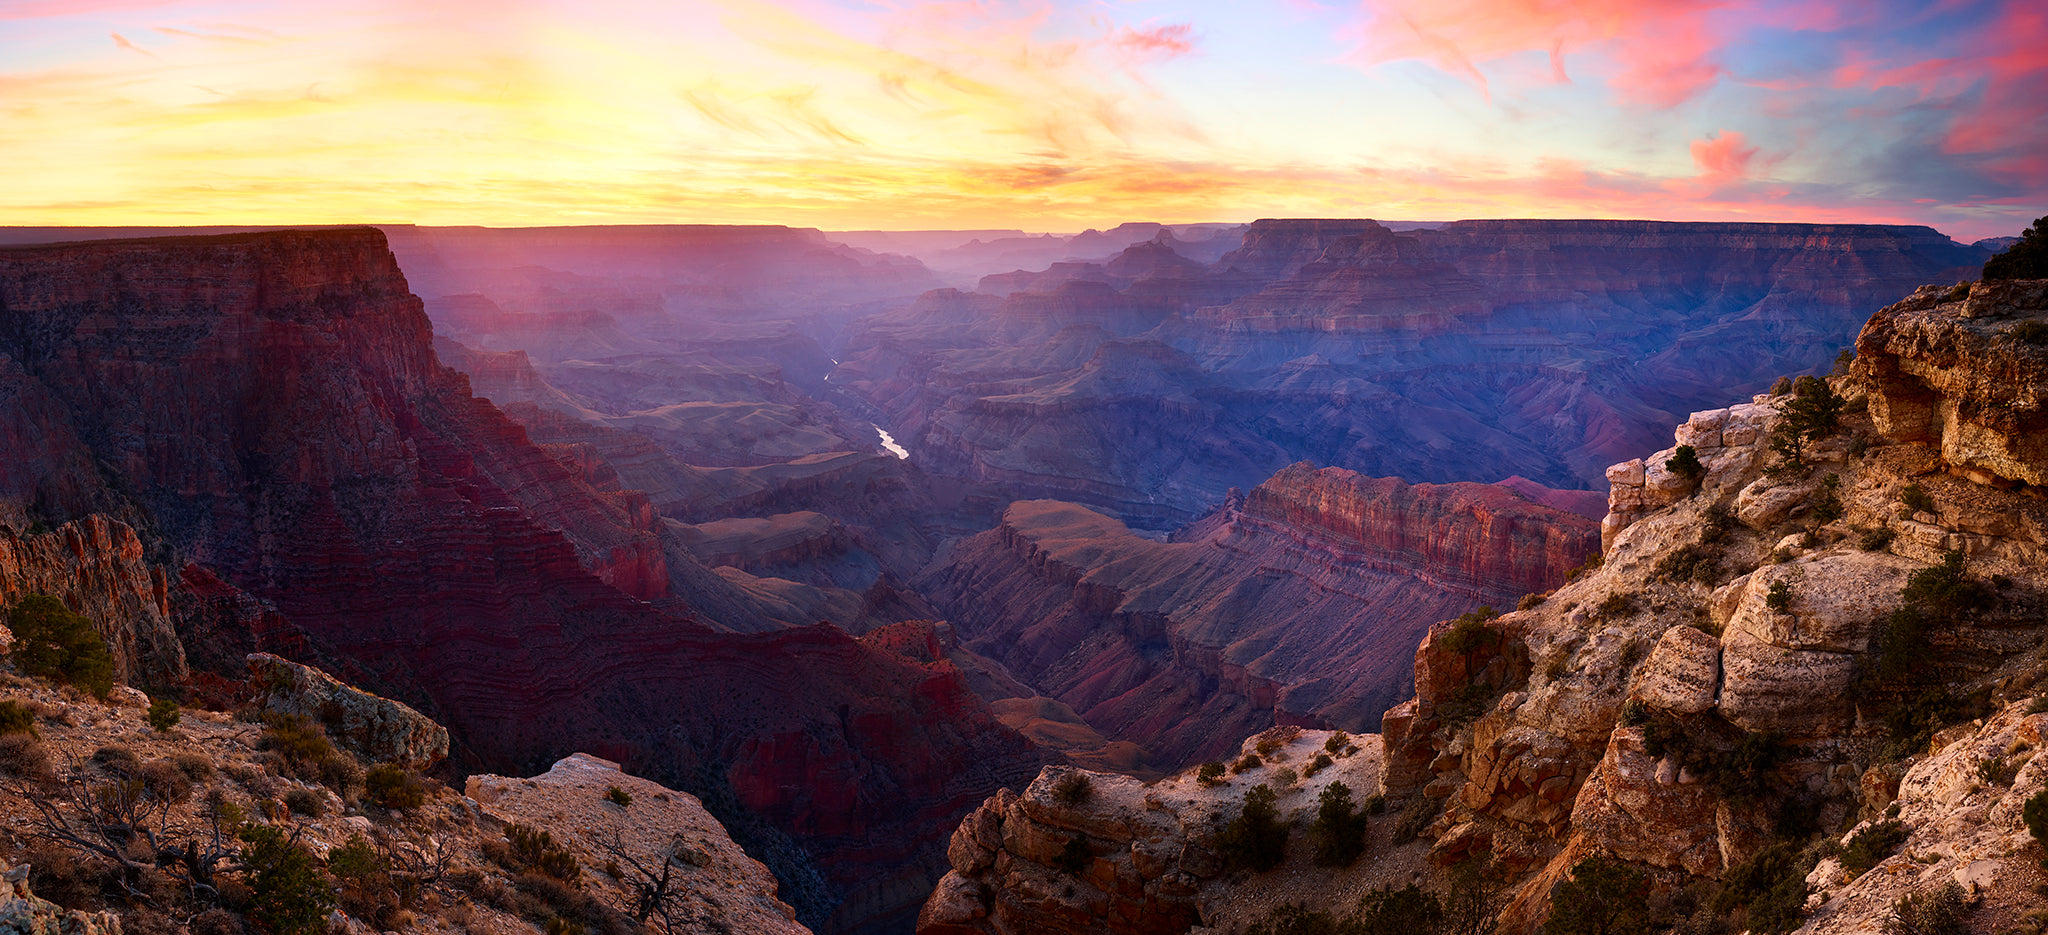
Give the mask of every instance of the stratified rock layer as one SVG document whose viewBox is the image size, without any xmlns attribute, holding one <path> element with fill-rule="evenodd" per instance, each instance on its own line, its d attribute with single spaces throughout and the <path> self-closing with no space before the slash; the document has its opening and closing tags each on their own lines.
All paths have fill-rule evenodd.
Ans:
<svg viewBox="0 0 2048 935">
<path fill-rule="evenodd" d="M 657 519 L 646 500 L 595 487 L 434 360 L 427 320 L 376 230 L 351 229 L 0 249 L 0 371 L 23 373 L 75 453 L 109 467 L 122 490 L 42 486 L 0 462 L 0 489 L 31 491 L 58 512 L 125 497 L 149 515 L 171 546 L 273 609 L 306 637 L 309 656 L 352 683 L 405 701 L 449 727 L 464 765 L 523 771 L 580 748 L 724 797 L 741 834 L 782 874 L 823 874 L 831 887 L 790 898 L 811 920 L 851 931 L 910 914 L 933 878 L 952 821 L 998 786 L 1027 777 L 1039 760 L 1025 740 L 999 725 L 948 664 L 918 662 L 871 649 L 827 626 L 749 637 L 721 634 L 635 598 L 660 597 L 668 586 Z"/>
<path fill-rule="evenodd" d="M 114 679 L 121 682 L 166 686 L 182 680 L 187 673 L 185 652 L 174 622 L 169 583 L 164 568 L 146 563 L 143 547 L 132 526 L 96 513 L 41 534 L 22 535 L 0 526 L 0 613 L 28 594 L 45 594 L 61 600 L 67 607 L 91 619 L 108 642 L 115 665 Z"/>
<path fill-rule="evenodd" d="M 1223 753 L 1243 736 L 1279 722 L 1363 729 L 1406 691 L 1410 647 L 1431 622 L 1557 585 L 1596 545 L 1592 521 L 1538 504 L 1503 486 L 1474 484 L 1417 485 L 1298 465 L 1285 469 L 1233 506 L 1191 529 L 1181 541 L 1161 542 L 1134 535 L 1123 524 L 1077 505 L 1042 500 L 1012 504 L 998 528 L 960 543 L 923 582 L 970 650 L 997 660 L 1022 679 L 1070 706 L 1108 737 L 1142 743 L 1166 769 Z"/>
</svg>

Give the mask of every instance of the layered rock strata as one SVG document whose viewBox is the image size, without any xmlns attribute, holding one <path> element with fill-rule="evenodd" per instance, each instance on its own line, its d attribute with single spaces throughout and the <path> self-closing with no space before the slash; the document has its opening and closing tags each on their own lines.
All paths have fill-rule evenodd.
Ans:
<svg viewBox="0 0 2048 935">
<path fill-rule="evenodd" d="M 1402 694 L 1408 677 L 1406 647 L 1433 621 L 1555 585 L 1595 547 L 1592 521 L 1537 504 L 1504 487 L 1476 484 L 1418 485 L 1296 464 L 1172 543 L 1136 536 L 1119 522 L 1076 505 L 1043 500 L 1012 504 L 999 527 L 961 543 L 920 582 L 953 623 L 965 648 L 996 660 L 1027 683 L 1069 706 L 1108 737 L 1143 744 L 1166 769 L 1223 753 L 1240 737 L 1279 722 L 1361 729 Z"/>
<path fill-rule="evenodd" d="M 595 486 L 435 361 L 428 322 L 376 230 L 353 229 L 0 249 L 0 333 L 9 365 L 28 377 L 85 459 L 109 466 L 131 508 L 146 512 L 170 547 L 269 607 L 305 638 L 306 656 L 348 681 L 406 702 L 450 727 L 461 768 L 527 769 L 579 748 L 723 797 L 721 806 L 779 873 L 827 881 L 792 899 L 809 921 L 851 932 L 914 912 L 955 818 L 998 786 L 1027 777 L 1040 760 L 1028 743 L 999 724 L 947 663 L 922 663 L 869 648 L 832 627 L 806 627 L 754 637 L 721 634 L 640 598 L 662 598 L 669 580 L 656 517 L 646 501 Z"/>
<path fill-rule="evenodd" d="M 0 527 L 0 609 L 11 607 L 28 594 L 45 594 L 61 600 L 68 608 L 92 620 L 112 650 L 116 681 L 167 687 L 185 679 L 188 669 L 171 602 L 173 585 L 163 567 L 146 562 L 143 545 L 132 526 L 100 514 L 93 514 L 41 534 L 23 534 Z"/>
</svg>

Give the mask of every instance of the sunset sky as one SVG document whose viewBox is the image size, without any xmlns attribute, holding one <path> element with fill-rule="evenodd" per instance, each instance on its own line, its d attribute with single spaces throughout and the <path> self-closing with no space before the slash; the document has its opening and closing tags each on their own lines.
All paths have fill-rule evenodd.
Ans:
<svg viewBox="0 0 2048 935">
<path fill-rule="evenodd" d="M 369 221 L 462 224 L 765 222 L 836 228 L 1014 227 L 1065 232 L 1130 220 L 1237 221 L 1269 216 L 1464 217 L 1621 217 L 1925 223 L 1963 240 L 2016 233 L 2048 210 L 2048 5 L 2036 0 L 1906 3 L 1677 0 L 1500 0 L 965 2 L 822 0 L 376 0 L 169 2 L 145 0 L 0 0 L 0 224 L 259 224 Z"/>
</svg>

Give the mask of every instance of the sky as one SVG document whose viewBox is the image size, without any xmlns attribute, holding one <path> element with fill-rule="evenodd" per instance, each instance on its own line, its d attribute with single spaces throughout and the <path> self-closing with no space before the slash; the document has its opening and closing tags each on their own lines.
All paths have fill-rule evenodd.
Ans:
<svg viewBox="0 0 2048 935">
<path fill-rule="evenodd" d="M 0 225 L 781 223 L 830 229 L 1015 228 L 1067 232 L 1137 219 L 1179 223 L 1306 215 L 1430 221 L 1474 217 L 1603 217 L 1927 224 L 1961 240 L 2014 235 L 2048 210 L 2048 5 L 2036 0 L 1586 0 L 1060 0 L 321 0 L 0 0 Z"/>
</svg>

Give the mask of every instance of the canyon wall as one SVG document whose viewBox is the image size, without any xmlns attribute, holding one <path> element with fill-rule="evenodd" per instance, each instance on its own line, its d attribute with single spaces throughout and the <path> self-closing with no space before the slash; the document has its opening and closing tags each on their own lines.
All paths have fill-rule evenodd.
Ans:
<svg viewBox="0 0 2048 935">
<path fill-rule="evenodd" d="M 931 471 L 995 485 L 1024 497 L 1050 497 L 1088 504 L 1148 528 L 1168 529 L 1199 516 L 1231 487 L 1245 488 L 1299 459 L 1415 481 L 1495 481 L 1517 474 L 1553 488 L 1598 488 L 1605 466 L 1654 446 L 1664 427 L 1735 392 L 1754 392 L 1779 375 L 1825 368 L 1872 308 L 1922 283 L 1971 277 L 1986 254 L 1919 227 L 1618 221 L 1467 221 L 1399 234 L 1371 220 L 1259 220 L 1244 232 L 1242 247 L 1199 269 L 1158 259 L 1165 242 L 1133 246 L 1129 263 L 1060 267 L 986 281 L 1005 296 L 940 295 L 861 321 L 847 337 L 832 384 L 872 406 Z"/>
<path fill-rule="evenodd" d="M 603 487 L 543 448 L 433 356 L 428 320 L 377 231 L 353 229 L 0 249 L 0 363 L 29 380 L 80 450 L 56 454 L 107 465 L 106 490 L 146 516 L 167 547 L 265 604 L 307 639 L 301 659 L 408 702 L 451 728 L 460 767 L 529 771 L 577 749 L 599 753 L 722 800 L 779 874 L 824 881 L 793 897 L 808 921 L 832 931 L 859 931 L 905 917 L 941 871 L 944 836 L 956 816 L 995 788 L 1030 775 L 1040 754 L 998 723 L 951 667 L 870 648 L 828 626 L 748 636 L 713 632 L 671 604 L 664 610 L 642 599 L 666 595 L 657 519 L 645 498 Z"/>
<path fill-rule="evenodd" d="M 1406 692 L 1409 648 L 1430 623 L 1489 604 L 1507 607 L 1522 594 L 1556 585 L 1598 544 L 1594 522 L 1535 503 L 1505 487 L 1478 484 L 1414 485 L 1296 464 L 1169 542 L 1143 538 L 1113 519 L 1072 503 L 1030 500 L 1011 505 L 997 528 L 959 543 L 919 584 L 948 616 L 966 648 L 999 661 L 1019 678 L 1067 704 L 1106 736 L 1145 745 L 1157 767 L 1169 769 L 1218 754 L 1243 736 L 1278 722 L 1365 729 Z"/>
</svg>

